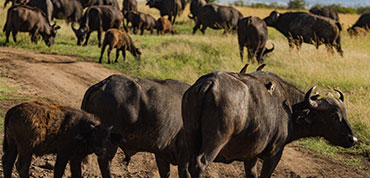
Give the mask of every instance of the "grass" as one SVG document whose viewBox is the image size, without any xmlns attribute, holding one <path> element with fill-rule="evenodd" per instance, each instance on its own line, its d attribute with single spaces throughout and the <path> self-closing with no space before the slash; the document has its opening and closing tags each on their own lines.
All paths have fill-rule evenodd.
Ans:
<svg viewBox="0 0 370 178">
<path fill-rule="evenodd" d="M 274 42 L 276 48 L 266 60 L 266 70 L 276 73 L 305 91 L 316 84 L 319 93 L 325 96 L 338 97 L 337 93 L 332 89 L 341 89 L 345 94 L 345 102 L 349 121 L 360 141 L 358 145 L 350 149 L 343 149 L 331 146 L 319 139 L 309 139 L 298 142 L 302 145 L 324 154 L 335 156 L 335 153 L 344 153 L 358 154 L 370 158 L 370 56 L 370 36 L 351 39 L 346 32 L 345 29 L 356 21 L 360 15 L 346 14 L 340 14 L 340 18 L 344 28 L 342 35 L 342 45 L 344 52 L 344 58 L 336 54 L 329 54 L 323 45 L 317 50 L 311 45 L 304 44 L 300 51 L 289 49 L 286 39 L 275 29 L 269 28 L 269 40 L 266 45 L 269 49 Z M 174 27 L 181 34 L 164 36 L 150 35 L 146 31 L 144 36 L 131 35 L 137 45 L 141 50 L 143 54 L 140 61 L 135 59 L 129 54 L 124 62 L 119 57 L 119 62 L 111 65 L 104 64 L 105 67 L 117 70 L 127 75 L 149 78 L 172 78 L 185 81 L 191 84 L 195 82 L 197 78 L 207 73 L 215 71 L 229 71 L 238 72 L 246 61 L 240 62 L 236 34 L 222 35 L 222 30 L 206 29 L 206 35 L 202 35 L 199 31 L 194 35 L 190 34 L 195 23 L 187 18 L 189 5 Z M 45 53 L 65 54 L 93 58 L 95 63 L 100 55 L 100 50 L 97 46 L 96 32 L 92 33 L 88 47 L 76 46 L 76 39 L 69 25 L 62 21 L 56 22 L 63 27 L 58 33 L 53 47 L 49 48 L 41 41 L 37 44 L 31 44 L 29 34 L 19 34 L 17 44 L 11 41 L 7 46 Z M 271 10 L 265 9 L 254 9 L 247 7 L 236 7 L 246 16 L 254 15 L 262 18 L 268 16 Z M 141 2 L 138 10 L 160 17 L 158 11 L 154 9 L 150 9 Z M 0 11 L 0 28 L 2 29 L 6 15 L 6 11 Z M 5 43 L 5 35 L 0 33 L 0 44 Z M 253 71 L 258 65 L 252 64 L 249 71 Z M 105 53 L 103 60 L 107 61 Z M 115 51 L 111 57 L 114 59 Z M 4 0 L 0 0 L 1 6 Z"/>
</svg>

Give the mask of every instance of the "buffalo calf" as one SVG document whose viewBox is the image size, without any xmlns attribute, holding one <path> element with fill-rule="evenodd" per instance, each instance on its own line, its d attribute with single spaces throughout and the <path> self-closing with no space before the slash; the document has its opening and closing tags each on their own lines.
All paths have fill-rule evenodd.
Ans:
<svg viewBox="0 0 370 178">
<path fill-rule="evenodd" d="M 5 178 L 10 178 L 12 173 L 12 169 L 15 161 L 18 155 L 16 166 L 18 173 L 21 178 L 29 178 L 29 169 L 33 155 L 40 156 L 47 154 L 58 154 L 54 168 L 54 178 L 60 178 L 63 176 L 65 167 L 69 160 L 70 168 L 71 166 L 72 177 L 81 177 L 81 161 L 85 159 L 87 155 L 94 153 L 99 156 L 105 155 L 105 143 L 109 137 L 112 127 L 107 127 L 100 125 L 100 122 L 90 114 L 80 110 L 69 107 L 43 102 L 33 101 L 35 102 L 24 102 L 8 110 L 5 117 L 4 123 L 4 133 L 3 150 L 4 154 L 2 158 L 2 162 Z M 120 137 L 111 137 L 115 139 Z"/>
<path fill-rule="evenodd" d="M 157 21 L 156 25 L 157 33 L 157 34 L 161 33 L 162 34 L 168 33 L 175 34 L 176 32 L 171 23 L 169 20 L 163 17 L 160 17 Z"/>
<path fill-rule="evenodd" d="M 248 59 L 251 60 L 256 56 L 258 63 L 263 63 L 265 55 L 270 52 L 275 48 L 267 49 L 267 51 L 265 47 L 268 36 L 267 26 L 265 22 L 261 19 L 257 17 L 248 17 L 243 19 L 239 20 L 238 25 L 238 39 L 240 51 L 240 57 L 242 62 L 243 60 L 243 53 L 244 47 L 248 47 Z"/>
<path fill-rule="evenodd" d="M 130 51 L 133 56 L 137 58 L 140 58 L 141 52 L 133 43 L 133 41 L 129 35 L 125 32 L 117 29 L 110 29 L 106 32 L 105 36 L 101 50 L 101 54 L 99 59 L 99 63 L 102 63 L 102 59 L 106 46 L 109 45 L 108 52 L 108 63 L 110 63 L 110 54 L 113 48 L 116 48 L 116 57 L 115 62 L 117 62 L 119 56 L 119 52 L 121 51 L 123 56 L 123 60 L 125 60 L 126 54 L 126 50 Z"/>
<path fill-rule="evenodd" d="M 56 35 L 56 30 L 61 27 L 55 25 L 50 25 L 45 15 L 42 11 L 37 8 L 35 8 L 23 5 L 18 5 L 12 7 L 8 9 L 7 15 L 7 19 L 3 30 L 6 34 L 6 43 L 10 42 L 9 41 L 10 32 L 12 32 L 14 42 L 17 42 L 16 36 L 18 32 L 29 32 L 31 36 L 31 41 L 37 43 L 39 34 L 41 35 L 46 45 L 50 47 L 54 44 L 54 39 Z"/>
<path fill-rule="evenodd" d="M 137 34 L 138 29 L 142 30 L 141 31 L 140 35 L 143 35 L 144 31 L 145 30 L 149 30 L 152 35 L 153 33 L 153 29 L 157 28 L 156 27 L 156 21 L 154 17 L 149 14 L 142 13 L 142 12 L 135 11 L 131 11 L 126 13 L 126 18 L 128 22 L 131 22 L 134 34 Z"/>
<path fill-rule="evenodd" d="M 356 26 L 354 27 L 348 28 L 347 31 L 351 37 L 356 36 L 366 36 L 368 32 L 367 29 L 360 27 Z"/>
</svg>

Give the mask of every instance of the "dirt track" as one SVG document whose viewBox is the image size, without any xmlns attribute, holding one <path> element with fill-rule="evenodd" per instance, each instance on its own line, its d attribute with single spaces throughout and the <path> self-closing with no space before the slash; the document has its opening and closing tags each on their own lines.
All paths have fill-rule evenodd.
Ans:
<svg viewBox="0 0 370 178">
<path fill-rule="evenodd" d="M 21 97 L 43 98 L 64 104 L 79 108 L 83 95 L 87 88 L 110 75 L 118 72 L 104 68 L 102 65 L 89 62 L 81 62 L 71 57 L 56 55 L 50 55 L 42 54 L 11 48 L 0 47 L 0 77 L 0 81 L 6 82 L 8 86 L 16 87 Z M 335 178 L 339 177 L 346 178 L 361 178 L 370 177 L 370 173 L 347 165 L 343 162 L 331 159 L 305 149 L 293 144 L 288 146 L 285 150 L 283 157 L 273 175 L 278 178 L 294 177 L 322 177 Z M 140 153 L 133 157 L 132 161 L 127 168 L 122 162 L 124 156 L 120 151 L 114 159 L 112 166 L 112 170 L 114 177 L 159 177 L 153 155 L 148 153 Z M 229 165 L 219 164 L 212 164 L 207 170 L 206 177 L 244 177 L 243 168 L 242 163 L 234 163 Z M 47 160 L 54 165 L 55 156 L 47 156 L 33 160 L 31 171 L 33 177 L 52 177 L 52 171 L 37 167 L 44 164 Z M 101 177 L 95 156 L 90 156 L 90 162 L 84 166 L 83 175 L 86 177 Z M 8 101 L 0 100 L 0 108 L 6 110 L 21 101 Z M 177 177 L 174 165 L 171 169 L 171 177 Z M 365 166 L 370 166 L 369 162 L 365 161 Z M 67 170 L 66 175 L 70 175 L 69 170 Z"/>
</svg>

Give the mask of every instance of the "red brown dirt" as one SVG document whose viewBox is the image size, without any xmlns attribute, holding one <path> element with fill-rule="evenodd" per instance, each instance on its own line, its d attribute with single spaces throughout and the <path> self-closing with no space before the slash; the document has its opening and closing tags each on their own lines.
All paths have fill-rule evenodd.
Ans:
<svg viewBox="0 0 370 178">
<path fill-rule="evenodd" d="M 88 87 L 111 75 L 119 72 L 105 68 L 100 64 L 89 62 L 81 62 L 75 58 L 61 55 L 41 54 L 24 50 L 5 47 L 0 47 L 0 81 L 11 87 L 17 88 L 17 97 L 28 97 L 38 99 L 44 99 L 79 108 L 84 94 Z M 274 173 L 272 177 L 277 178 L 296 178 L 300 177 L 305 178 L 363 178 L 370 177 L 370 173 L 364 169 L 360 169 L 342 161 L 327 157 L 301 147 L 294 143 L 289 145 L 285 149 L 283 157 Z M 122 152 L 118 152 L 112 163 L 112 169 L 113 177 L 133 177 L 137 178 L 152 177 L 159 178 L 153 154 L 147 153 L 140 153 L 134 156 L 128 168 L 123 163 L 124 156 Z M 215 163 L 208 167 L 204 177 L 244 177 L 243 164 L 236 162 L 228 165 Z M 35 158 L 32 162 L 31 171 L 32 177 L 52 177 L 52 171 L 38 167 L 47 161 L 53 165 L 56 157 L 51 155 L 39 158 Z M 101 177 L 97 161 L 95 156 L 90 156 L 89 161 L 83 168 L 83 173 L 84 177 Z M 0 109 L 5 111 L 16 104 L 21 102 L 21 100 L 0 100 Z M 171 177 L 177 177 L 176 166 L 171 166 Z M 365 160 L 360 163 L 364 167 L 370 167 L 370 162 Z M 65 173 L 65 177 L 70 176 L 68 168 Z M 0 175 L 2 176 L 2 167 L 0 167 Z M 14 170 L 14 177 L 18 177 Z M 257 166 L 260 170 L 261 165 Z"/>
</svg>

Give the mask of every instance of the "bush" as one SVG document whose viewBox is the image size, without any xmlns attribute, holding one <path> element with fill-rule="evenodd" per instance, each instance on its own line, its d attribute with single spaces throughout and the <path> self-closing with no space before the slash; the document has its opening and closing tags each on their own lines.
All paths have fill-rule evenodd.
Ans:
<svg viewBox="0 0 370 178">
<path fill-rule="evenodd" d="M 249 7 L 256 8 L 260 8 L 275 9 L 287 9 L 287 7 L 283 5 L 279 5 L 277 2 L 273 2 L 269 4 L 263 3 L 253 3 L 250 5 L 249 6 Z"/>
<path fill-rule="evenodd" d="M 304 0 L 290 0 L 288 4 L 288 9 L 294 9 L 301 10 L 305 9 L 306 3 Z"/>
<path fill-rule="evenodd" d="M 357 13 L 360 14 L 370 13 L 370 6 L 365 6 L 367 7 L 361 7 L 357 8 Z"/>
</svg>

